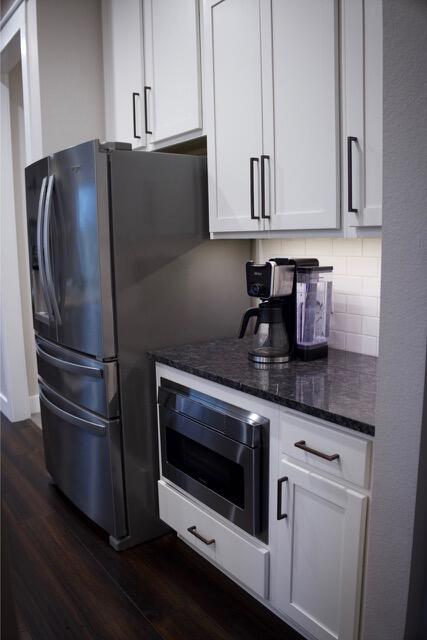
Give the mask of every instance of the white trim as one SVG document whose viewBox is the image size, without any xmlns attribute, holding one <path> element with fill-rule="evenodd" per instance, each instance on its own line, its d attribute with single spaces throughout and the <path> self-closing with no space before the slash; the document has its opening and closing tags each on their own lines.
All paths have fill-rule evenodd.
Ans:
<svg viewBox="0 0 427 640">
<path fill-rule="evenodd" d="M 40 404 L 39 395 L 37 394 L 35 395 L 29 396 L 30 413 L 32 415 L 36 413 L 40 413 Z"/>
<path fill-rule="evenodd" d="M 0 411 L 6 415 L 7 417 L 8 413 L 8 409 L 7 404 L 8 406 L 8 401 L 6 397 L 3 393 L 0 392 Z"/>
<path fill-rule="evenodd" d="M 6 416 L 13 422 L 30 418 L 28 385 L 27 381 L 22 314 L 22 306 L 18 264 L 17 232 L 16 227 L 14 187 L 12 168 L 12 150 L 8 74 L 2 74 L 1 81 L 1 129 L 2 133 L 1 156 L 1 175 L 3 186 L 1 193 L 1 280 L 2 302 L 0 310 L 1 320 L 2 358 L 4 358 L 5 386 L 7 390 L 8 400 Z"/>
<path fill-rule="evenodd" d="M 1 118 L 2 142 L 1 149 L 2 179 L 4 187 L 1 196 L 1 213 L 2 235 L 1 250 L 2 274 L 1 337 L 4 362 L 6 396 L 1 397 L 1 407 L 7 417 L 12 421 L 19 421 L 30 417 L 30 405 L 33 401 L 29 394 L 26 372 L 21 293 L 19 279 L 15 204 L 12 169 L 12 147 L 9 102 L 8 73 L 10 69 L 3 67 L 1 87 L 2 101 Z M 23 101 L 25 136 L 25 165 L 42 156 L 41 111 L 38 63 L 37 27 L 36 0 L 27 0 L 26 2 L 14 3 L 7 15 L 7 21 L 3 19 L 1 23 L 0 40 L 0 51 L 3 53 L 14 37 L 19 36 L 19 51 L 22 69 Z"/>
<path fill-rule="evenodd" d="M 6 24 L 12 17 L 12 16 L 18 8 L 23 1 L 24 0 L 15 0 L 15 1 L 9 8 L 3 17 L 1 18 L 0 23 L 0 30 L 4 28 Z"/>
</svg>

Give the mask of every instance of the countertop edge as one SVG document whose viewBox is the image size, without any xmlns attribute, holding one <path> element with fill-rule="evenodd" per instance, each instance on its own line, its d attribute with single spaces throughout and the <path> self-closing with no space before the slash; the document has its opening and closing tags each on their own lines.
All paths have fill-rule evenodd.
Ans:
<svg viewBox="0 0 427 640">
<path fill-rule="evenodd" d="M 208 371 L 201 370 L 194 367 L 155 353 L 148 354 L 152 360 L 160 363 L 196 376 L 254 396 L 314 417 L 322 419 L 329 422 L 368 436 L 375 437 L 375 426 L 350 418 L 292 400 L 280 397 L 268 392 L 259 390 L 239 382 L 213 374 Z"/>
</svg>

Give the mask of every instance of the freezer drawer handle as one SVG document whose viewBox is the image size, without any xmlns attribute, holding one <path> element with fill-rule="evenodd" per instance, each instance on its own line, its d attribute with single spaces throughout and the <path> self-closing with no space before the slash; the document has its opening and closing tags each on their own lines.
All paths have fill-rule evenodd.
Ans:
<svg viewBox="0 0 427 640">
<path fill-rule="evenodd" d="M 195 525 L 188 527 L 187 531 L 190 533 L 202 542 L 207 545 L 210 545 L 215 544 L 215 539 L 208 539 L 203 536 L 197 532 L 197 527 Z"/>
<path fill-rule="evenodd" d="M 43 350 L 37 343 L 36 345 L 36 351 L 38 356 L 42 359 L 51 364 L 71 373 L 80 374 L 99 378 L 103 378 L 103 373 L 102 369 L 81 365 L 66 361 L 51 355 Z"/>
<path fill-rule="evenodd" d="M 41 399 L 53 414 L 62 419 L 78 427 L 102 436 L 106 436 L 106 427 L 101 424 L 89 421 L 71 414 L 58 407 L 49 400 L 40 388 L 40 395 Z"/>
</svg>

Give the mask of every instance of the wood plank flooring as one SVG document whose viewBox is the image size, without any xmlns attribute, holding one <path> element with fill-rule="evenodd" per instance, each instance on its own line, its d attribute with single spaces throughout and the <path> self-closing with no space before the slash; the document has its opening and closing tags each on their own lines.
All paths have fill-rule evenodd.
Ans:
<svg viewBox="0 0 427 640">
<path fill-rule="evenodd" d="M 41 432 L 31 421 L 12 424 L 2 416 L 2 527 L 6 530 L 13 589 L 21 640 L 303 640 L 300 636 L 183 543 L 173 533 L 118 554 L 108 544 L 106 535 L 86 518 L 51 484 L 44 466 Z"/>
</svg>

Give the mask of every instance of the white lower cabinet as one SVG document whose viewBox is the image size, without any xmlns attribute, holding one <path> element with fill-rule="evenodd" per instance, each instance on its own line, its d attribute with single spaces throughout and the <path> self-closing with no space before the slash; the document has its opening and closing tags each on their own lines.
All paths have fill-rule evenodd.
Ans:
<svg viewBox="0 0 427 640">
<path fill-rule="evenodd" d="M 253 543 L 201 509 L 191 500 L 187 498 L 164 481 L 158 481 L 159 499 L 159 511 L 161 519 L 174 529 L 183 539 L 194 547 L 201 553 L 262 598 L 268 598 L 269 574 L 269 550 L 253 541 Z"/>
<path fill-rule="evenodd" d="M 275 608 L 319 640 L 356 640 L 358 635 L 365 526 L 368 497 L 354 490 L 286 460 L 282 459 L 279 466 L 277 527 L 275 548 L 272 552 L 272 564 L 274 571 L 272 578 L 272 603 Z"/>
<path fill-rule="evenodd" d="M 369 493 L 373 443 L 371 439 L 324 421 L 178 370 L 157 363 L 157 385 L 162 377 L 268 419 L 269 423 L 269 530 L 266 544 L 242 530 L 175 485 L 162 474 L 158 484 L 160 517 L 188 544 L 245 588 L 268 608 L 310 640 L 359 640 L 359 635 L 366 521 Z"/>
</svg>

